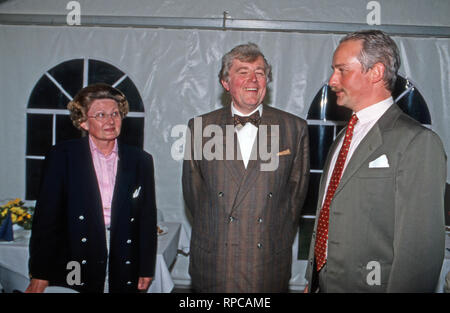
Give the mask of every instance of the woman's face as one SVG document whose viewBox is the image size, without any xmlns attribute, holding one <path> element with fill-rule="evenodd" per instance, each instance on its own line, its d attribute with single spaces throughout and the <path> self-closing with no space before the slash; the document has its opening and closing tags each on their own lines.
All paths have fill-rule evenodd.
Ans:
<svg viewBox="0 0 450 313">
<path fill-rule="evenodd" d="M 88 119 L 79 125 L 90 134 L 94 141 L 114 141 L 120 134 L 122 122 L 122 118 L 116 101 L 114 99 L 98 99 L 93 101 L 87 113 Z"/>
</svg>

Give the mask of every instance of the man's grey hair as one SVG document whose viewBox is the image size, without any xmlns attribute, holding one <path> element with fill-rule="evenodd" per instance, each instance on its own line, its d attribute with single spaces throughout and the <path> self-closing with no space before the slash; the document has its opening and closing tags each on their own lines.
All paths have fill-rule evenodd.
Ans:
<svg viewBox="0 0 450 313">
<path fill-rule="evenodd" d="M 362 40 L 362 48 L 358 57 L 358 59 L 362 66 L 365 73 L 377 63 L 383 64 L 385 68 L 383 79 L 385 83 L 386 88 L 392 92 L 394 89 L 398 71 L 401 63 L 398 47 L 391 37 L 379 30 L 365 30 L 356 32 L 347 35 L 340 40 L 340 44 L 347 41 L 354 40 Z"/>
<path fill-rule="evenodd" d="M 271 74 L 271 65 L 267 61 L 265 57 L 257 45 L 253 43 L 249 42 L 248 44 L 242 44 L 235 47 L 227 53 L 222 57 L 222 65 L 221 69 L 219 73 L 219 80 L 228 81 L 229 75 L 229 71 L 235 58 L 242 62 L 254 62 L 258 57 L 262 57 L 264 61 L 266 78 L 269 83 L 272 77 Z"/>
</svg>

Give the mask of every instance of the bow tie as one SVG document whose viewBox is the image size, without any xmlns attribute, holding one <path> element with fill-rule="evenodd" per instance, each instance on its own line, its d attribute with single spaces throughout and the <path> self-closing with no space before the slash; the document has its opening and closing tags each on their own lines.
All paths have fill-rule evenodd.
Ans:
<svg viewBox="0 0 450 313">
<path fill-rule="evenodd" d="M 243 126 L 248 122 L 252 123 L 254 126 L 258 127 L 261 121 L 259 110 L 249 116 L 240 116 L 236 114 L 234 114 L 234 126 L 236 126 L 240 124 Z"/>
</svg>

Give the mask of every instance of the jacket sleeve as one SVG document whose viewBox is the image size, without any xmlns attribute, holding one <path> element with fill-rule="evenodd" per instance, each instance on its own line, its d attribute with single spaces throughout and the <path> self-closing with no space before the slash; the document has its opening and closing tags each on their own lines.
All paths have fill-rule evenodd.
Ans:
<svg viewBox="0 0 450 313">
<path fill-rule="evenodd" d="M 300 216 L 305 200 L 308 189 L 310 165 L 309 140 L 308 128 L 305 122 L 299 130 L 302 134 L 299 134 L 299 140 L 297 144 L 289 181 L 290 202 L 290 209 L 294 218 L 293 223 L 298 226 Z M 296 228 L 293 235 L 295 237 Z"/>
<path fill-rule="evenodd" d="M 156 257 L 157 249 L 157 234 L 156 227 L 157 213 L 155 190 L 154 167 L 153 159 L 151 155 L 143 152 L 143 158 L 141 162 L 143 170 L 142 171 L 143 183 L 142 185 L 144 193 L 144 204 L 140 211 L 140 226 L 139 231 L 141 240 L 140 241 L 140 260 L 139 277 L 153 277 L 155 272 Z"/>
<path fill-rule="evenodd" d="M 395 224 L 393 248 L 394 257 L 387 288 L 387 292 L 434 292 L 438 281 L 444 255 L 445 238 L 444 219 L 444 195 L 446 176 L 446 156 L 441 142 L 437 135 L 427 129 L 421 132 L 411 141 L 401 159 L 397 171 L 395 199 Z"/>
<path fill-rule="evenodd" d="M 195 218 L 197 208 L 201 202 L 202 195 L 206 193 L 204 181 L 199 165 L 198 160 L 195 160 L 195 155 L 194 150 L 199 148 L 201 153 L 202 145 L 202 139 L 198 137 L 197 142 L 194 138 L 193 123 L 194 119 L 191 119 L 188 124 L 185 147 L 185 155 L 183 163 L 182 182 L 183 194 L 186 205 L 193 218 Z"/>
<path fill-rule="evenodd" d="M 47 280 L 62 280 L 58 272 L 64 264 L 61 264 L 61 253 L 64 248 L 63 239 L 66 219 L 65 214 L 66 184 L 65 182 L 67 161 L 66 157 L 62 150 L 52 149 L 47 155 L 45 159 L 39 194 L 33 218 L 32 231 L 29 249 L 30 256 L 29 263 L 29 273 L 32 278 Z"/>
</svg>

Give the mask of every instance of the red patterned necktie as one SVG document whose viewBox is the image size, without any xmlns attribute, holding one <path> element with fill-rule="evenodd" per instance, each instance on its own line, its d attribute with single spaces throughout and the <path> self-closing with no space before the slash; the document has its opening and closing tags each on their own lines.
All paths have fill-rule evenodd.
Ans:
<svg viewBox="0 0 450 313">
<path fill-rule="evenodd" d="M 339 184 L 342 174 L 348 152 L 353 135 L 354 126 L 358 120 L 356 114 L 353 114 L 348 124 L 344 140 L 335 165 L 332 174 L 327 190 L 326 197 L 320 212 L 317 230 L 317 234 L 315 246 L 315 254 L 317 270 L 318 272 L 322 268 L 326 261 L 326 253 L 328 237 L 329 215 L 329 209 L 331 201 Z"/>
</svg>

